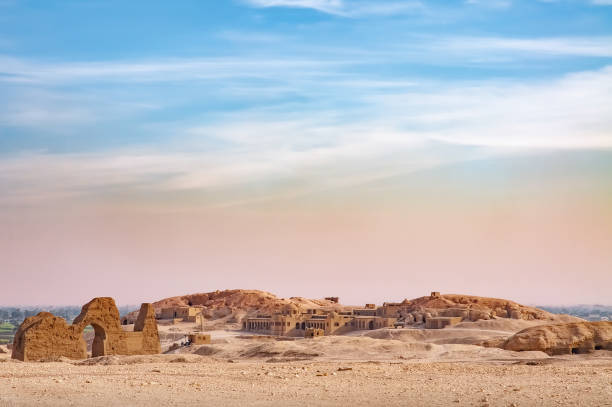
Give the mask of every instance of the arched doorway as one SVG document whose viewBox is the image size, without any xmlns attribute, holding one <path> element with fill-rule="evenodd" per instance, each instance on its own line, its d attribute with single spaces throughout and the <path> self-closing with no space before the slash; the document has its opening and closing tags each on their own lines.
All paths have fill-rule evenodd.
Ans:
<svg viewBox="0 0 612 407">
<path fill-rule="evenodd" d="M 373 330 L 374 328 L 374 321 L 370 321 L 368 326 L 370 330 Z"/>
<path fill-rule="evenodd" d="M 106 353 L 105 351 L 106 333 L 104 329 L 101 326 L 94 323 L 92 326 L 94 327 L 95 335 L 92 346 L 92 357 L 101 356 L 105 355 Z"/>
<path fill-rule="evenodd" d="M 83 338 L 86 343 L 88 356 L 93 357 L 102 356 L 106 354 L 105 348 L 105 344 L 107 337 L 106 332 L 103 327 L 96 323 L 92 322 L 84 328 L 83 333 Z"/>
</svg>

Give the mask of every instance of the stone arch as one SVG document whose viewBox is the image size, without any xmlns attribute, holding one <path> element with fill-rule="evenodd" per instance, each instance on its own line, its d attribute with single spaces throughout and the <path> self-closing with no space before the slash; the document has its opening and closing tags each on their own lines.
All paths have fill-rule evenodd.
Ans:
<svg viewBox="0 0 612 407">
<path fill-rule="evenodd" d="M 372 319 L 370 322 L 369 320 L 368 328 L 371 330 L 375 329 L 374 328 L 374 322 Z"/>
<path fill-rule="evenodd" d="M 90 324 L 94 329 L 95 335 L 92 347 L 92 356 L 115 355 L 154 354 L 161 352 L 154 307 L 150 304 L 142 304 L 132 333 L 122 329 L 118 310 L 113 299 L 108 296 L 94 299 L 82 307 L 81 313 L 74 321 L 72 325 L 68 325 L 65 320 L 46 312 L 42 312 L 35 316 L 26 319 L 21 325 L 15 337 L 12 358 L 25 361 L 42 359 L 61 356 L 76 359 L 82 359 L 87 357 L 87 350 L 83 334 L 84 328 Z"/>
</svg>

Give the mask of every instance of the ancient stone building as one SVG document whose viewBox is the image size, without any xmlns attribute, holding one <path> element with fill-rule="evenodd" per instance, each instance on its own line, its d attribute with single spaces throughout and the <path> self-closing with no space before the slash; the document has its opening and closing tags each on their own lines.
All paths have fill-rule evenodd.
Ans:
<svg viewBox="0 0 612 407">
<path fill-rule="evenodd" d="M 398 303 L 385 302 L 382 307 L 377 308 L 377 315 L 379 316 L 391 318 L 391 317 L 398 318 L 403 315 L 403 311 L 408 307 L 410 303 L 407 299 L 402 302 Z"/>
<path fill-rule="evenodd" d="M 194 345 L 198 345 L 209 344 L 211 343 L 211 335 L 207 334 L 189 334 L 188 337 L 189 342 Z"/>
<path fill-rule="evenodd" d="M 165 320 L 170 319 L 178 321 L 187 322 L 192 322 L 198 324 L 202 323 L 202 307 L 177 306 L 173 307 L 162 308 L 160 318 Z"/>
<path fill-rule="evenodd" d="M 443 295 L 433 290 L 430 295 L 400 302 L 386 302 L 378 308 L 375 304 L 367 304 L 362 308 L 353 308 L 343 307 L 346 311 L 339 311 L 333 306 L 334 310 L 321 308 L 304 312 L 296 309 L 288 312 L 281 312 L 271 315 L 258 315 L 254 318 L 249 318 L 243 321 L 243 329 L 270 335 L 302 336 L 307 328 L 323 329 L 326 335 L 343 333 L 352 330 L 415 326 L 436 329 L 454 325 L 462 321 L 488 320 L 494 318 L 509 318 L 531 320 L 537 319 L 553 321 L 557 319 L 554 315 L 542 310 L 524 306 L 507 300 L 492 298 L 450 294 Z"/>
<path fill-rule="evenodd" d="M 243 323 L 243 329 L 270 335 L 281 336 L 304 336 L 308 329 L 320 329 L 326 335 L 345 333 L 352 330 L 369 329 L 376 329 L 384 327 L 392 327 L 396 320 L 395 318 L 384 318 L 376 315 L 377 311 L 375 307 L 342 312 L 330 311 L 319 309 L 309 309 L 303 312 L 296 305 L 289 305 L 280 312 L 272 315 L 260 315 L 246 319 Z"/>
<path fill-rule="evenodd" d="M 154 309 L 151 304 L 142 303 L 133 332 L 124 331 L 120 323 L 119 312 L 113 299 L 109 297 L 95 298 L 83 306 L 80 315 L 74 320 L 72 325 L 68 325 L 64 319 L 55 316 L 47 312 L 42 312 L 25 320 L 18 329 L 14 340 L 12 358 L 24 361 L 32 361 L 50 358 L 63 357 L 74 359 L 83 359 L 88 357 L 87 348 L 83 335 L 83 329 L 90 324 L 94 329 L 95 335 L 92 346 L 92 356 L 117 355 L 157 354 L 161 351 Z"/>
<path fill-rule="evenodd" d="M 313 328 L 308 328 L 305 330 L 304 337 L 306 338 L 310 338 L 324 336 L 325 333 L 323 329 Z"/>
<path fill-rule="evenodd" d="M 447 326 L 452 326 L 457 324 L 462 321 L 462 317 L 431 317 L 426 319 L 425 324 L 425 328 L 430 329 L 442 329 Z"/>
</svg>

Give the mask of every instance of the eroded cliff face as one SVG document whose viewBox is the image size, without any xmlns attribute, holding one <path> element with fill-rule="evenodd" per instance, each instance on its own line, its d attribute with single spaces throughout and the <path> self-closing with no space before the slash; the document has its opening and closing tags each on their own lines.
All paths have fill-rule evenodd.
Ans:
<svg viewBox="0 0 612 407">
<path fill-rule="evenodd" d="M 506 340 L 502 346 L 505 350 L 520 351 L 543 351 L 550 355 L 568 354 L 575 353 L 586 353 L 596 350 L 603 349 L 612 350 L 612 322 L 606 321 L 600 322 L 581 322 L 558 324 L 542 325 L 522 330 Z"/>
<path fill-rule="evenodd" d="M 84 328 L 88 325 L 93 325 L 95 335 L 92 347 L 92 356 L 151 354 L 160 353 L 161 349 L 153 307 L 149 304 L 142 304 L 138 322 L 133 333 L 124 331 L 120 325 L 119 314 L 114 300 L 108 296 L 95 299 L 84 305 L 81 312 L 72 325 L 68 325 L 64 319 L 55 316 L 47 312 L 42 312 L 25 320 L 18 329 L 14 340 L 12 358 L 24 361 L 32 361 L 51 358 L 65 357 L 73 359 L 83 359 L 88 357 L 86 345 L 82 335 Z"/>
</svg>

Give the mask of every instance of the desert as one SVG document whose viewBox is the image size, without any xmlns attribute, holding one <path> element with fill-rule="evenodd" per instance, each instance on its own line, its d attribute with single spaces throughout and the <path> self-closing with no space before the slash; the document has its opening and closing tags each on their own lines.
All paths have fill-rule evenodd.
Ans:
<svg viewBox="0 0 612 407">
<path fill-rule="evenodd" d="M 467 406 L 612 406 L 612 0 L 0 0 L 0 407 L 111 406 Z"/>
<path fill-rule="evenodd" d="M 403 319 L 414 322 L 373 329 L 354 329 L 340 333 L 308 338 L 293 331 L 286 335 L 249 331 L 244 323 L 252 318 L 260 320 L 263 315 L 296 317 L 296 311 L 308 317 L 354 313 L 366 308 L 341 305 L 338 300 L 281 299 L 269 293 L 250 290 L 228 290 L 166 299 L 141 307 L 156 326 L 160 352 L 124 350 L 102 346 L 103 355 L 93 356 L 96 332 L 82 334 L 87 348 L 84 356 L 52 347 L 46 347 L 47 357 L 40 355 L 40 330 L 34 337 L 38 360 L 21 361 L 24 356 L 2 346 L 0 354 L 0 406 L 48 405 L 226 405 L 308 405 L 487 406 L 612 406 L 612 344 L 609 323 L 591 323 L 572 316 L 553 314 L 504 300 L 439 294 L 404 301 L 405 310 L 429 315 L 453 310 L 465 316 L 463 321 L 440 329 L 430 328 L 407 313 Z M 75 322 L 93 318 L 102 326 L 103 316 L 95 306 L 109 306 L 111 299 L 94 299 L 83 307 L 84 313 Z M 115 330 L 119 325 L 125 333 L 133 332 L 135 325 L 127 323 L 138 312 L 109 321 Z M 492 309 L 501 314 L 499 304 L 507 305 L 517 312 L 491 317 Z M 547 352 L 552 341 L 556 350 L 563 341 L 568 352 Z M 191 317 L 185 308 L 197 310 L 200 318 Z M 373 309 L 383 314 L 390 310 L 383 305 Z M 399 316 L 404 309 L 396 309 L 399 303 L 390 303 Z M 22 349 L 27 348 L 28 338 L 22 335 Z M 182 310 L 186 318 L 173 318 Z M 200 345 L 187 339 L 202 338 Z M 47 329 L 48 338 L 57 335 Z M 74 346 L 80 350 L 80 340 Z"/>
</svg>

